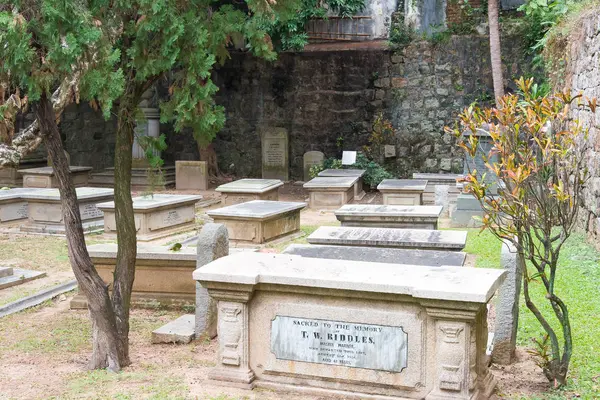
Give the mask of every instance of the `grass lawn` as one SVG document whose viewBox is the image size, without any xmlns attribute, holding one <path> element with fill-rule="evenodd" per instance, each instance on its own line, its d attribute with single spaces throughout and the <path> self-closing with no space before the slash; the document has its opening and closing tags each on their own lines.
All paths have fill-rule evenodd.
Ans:
<svg viewBox="0 0 600 400">
<path fill-rule="evenodd" d="M 545 397 L 529 397 L 529 399 L 564 399 L 569 398 L 600 399 L 600 253 L 587 243 L 583 235 L 577 234 L 571 237 L 561 251 L 561 259 L 557 275 L 556 292 L 566 303 L 569 309 L 574 341 L 574 347 L 569 376 L 569 383 L 565 390 L 550 392 Z M 473 229 L 469 231 L 467 253 L 477 254 L 476 267 L 498 268 L 500 264 L 500 244 L 491 233 Z M 531 347 L 531 338 L 542 338 L 543 330 L 533 315 L 527 308 L 522 300 L 520 305 L 518 345 Z M 542 283 L 533 283 L 533 299 L 541 308 L 546 316 L 553 314 L 548 303 L 543 297 Z"/>
</svg>

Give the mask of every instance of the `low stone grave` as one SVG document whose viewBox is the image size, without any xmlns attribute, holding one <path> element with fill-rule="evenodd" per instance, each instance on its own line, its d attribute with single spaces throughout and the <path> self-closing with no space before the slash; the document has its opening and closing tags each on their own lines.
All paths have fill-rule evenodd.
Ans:
<svg viewBox="0 0 600 400">
<path fill-rule="evenodd" d="M 428 229 L 436 230 L 438 226 L 438 219 L 442 211 L 442 206 L 402 206 L 384 205 L 354 204 L 352 205 L 345 205 L 335 211 L 336 218 L 340 221 L 342 226 L 359 227 L 376 227 L 399 228 Z"/>
<path fill-rule="evenodd" d="M 26 193 L 30 193 L 37 190 L 32 188 L 14 188 L 16 189 L 4 190 L 0 190 L 0 226 L 13 225 L 16 223 L 23 222 L 28 218 L 28 202 L 21 196 Z"/>
<path fill-rule="evenodd" d="M 382 247 L 403 248 L 461 251 L 464 247 L 466 243 L 467 231 L 445 231 L 435 230 L 413 229 L 380 228 L 364 227 L 343 227 L 321 226 L 307 238 L 308 243 L 313 244 L 318 244 L 352 246 Z"/>
<path fill-rule="evenodd" d="M 169 307 L 173 306 L 194 305 L 196 296 L 196 283 L 191 277 L 192 272 L 196 269 L 196 247 L 182 247 L 177 251 L 169 250 L 169 246 L 151 246 L 147 244 L 138 244 L 132 295 L 132 301 L 137 305 L 159 305 Z M 114 268 L 115 270 L 118 245 L 114 243 L 90 245 L 88 251 L 97 271 L 103 280 L 112 287 Z M 87 302 L 84 295 L 80 292 L 71 302 L 71 308 L 87 308 Z"/>
<path fill-rule="evenodd" d="M 320 177 L 358 177 L 359 179 L 355 182 L 354 187 L 354 197 L 356 200 L 360 200 L 364 197 L 365 193 L 363 189 L 363 177 L 367 170 L 355 169 L 327 169 L 322 171 L 317 175 Z"/>
<path fill-rule="evenodd" d="M 216 222 L 224 224 L 227 228 L 230 240 L 241 244 L 261 244 L 286 237 L 290 237 L 300 232 L 300 211 L 306 207 L 306 203 L 300 202 L 286 202 L 258 200 L 254 200 L 249 202 L 237 204 L 214 210 L 210 210 L 206 213 Z"/>
<path fill-rule="evenodd" d="M 221 198 L 224 206 L 237 204 L 255 200 L 265 200 L 278 201 L 279 197 L 278 192 L 279 187 L 283 186 L 283 181 L 276 179 L 242 179 L 218 186 L 216 191 L 221 193 Z"/>
<path fill-rule="evenodd" d="M 485 213 L 478 199 L 474 195 L 467 193 L 462 193 L 458 195 L 456 202 L 456 207 L 453 211 L 451 217 L 451 226 L 456 227 L 481 227 L 481 220 Z"/>
<path fill-rule="evenodd" d="M 423 180 L 427 180 L 427 186 L 423 194 L 423 205 L 441 205 L 448 208 L 449 203 L 454 203 L 459 193 L 456 183 L 457 179 L 462 178 L 464 175 L 455 174 L 423 173 L 413 173 L 413 179 Z M 439 187 L 437 195 L 438 199 L 436 202 L 436 187 Z M 445 200 L 441 197 L 443 197 L 442 192 L 445 192 L 446 196 Z M 443 201 L 446 201 L 448 204 L 443 204 Z"/>
<path fill-rule="evenodd" d="M 378 186 L 378 190 L 383 194 L 383 205 L 402 205 L 406 206 L 419 205 L 423 205 L 423 193 L 427 185 L 427 181 L 421 180 L 399 179 L 384 179 Z"/>
<path fill-rule="evenodd" d="M 44 167 L 18 170 L 18 172 L 23 175 L 23 188 L 58 188 L 58 180 L 55 175 L 53 167 L 49 166 Z M 93 169 L 92 167 L 78 166 L 70 166 L 70 172 L 72 177 L 73 183 L 75 187 L 83 187 L 88 186 L 90 173 Z"/>
<path fill-rule="evenodd" d="M 208 170 L 206 161 L 187 161 L 179 160 L 175 162 L 176 188 L 178 190 L 208 190 Z"/>
<path fill-rule="evenodd" d="M 356 176 L 352 177 L 317 177 L 306 183 L 302 186 L 309 192 L 309 206 L 313 209 L 336 209 L 348 203 L 354 199 L 355 185 L 360 178 Z"/>
<path fill-rule="evenodd" d="M 463 266 L 466 259 L 466 253 L 462 252 L 388 248 L 361 247 L 349 246 L 321 245 L 314 245 L 292 244 L 283 251 L 284 254 L 298 255 L 303 257 L 340 260 L 363 261 L 393 264 L 422 265 L 429 266 L 440 266 L 444 265 L 453 266 Z"/>
<path fill-rule="evenodd" d="M 335 260 L 309 259 L 296 256 L 253 253 L 224 256 L 192 274 L 218 303 L 219 349 L 215 366 L 209 373 L 209 379 L 238 387 L 301 392 L 322 397 L 389 399 L 489 399 L 496 383 L 488 368 L 486 359 L 487 329 L 487 304 L 504 278 L 503 270 L 446 266 L 432 267 Z"/>
<path fill-rule="evenodd" d="M 62 207 L 60 197 L 59 189 L 41 189 L 22 194 L 22 198 L 28 202 L 28 221 L 19 228 L 23 232 L 49 234 L 65 234 L 65 229 L 62 212 Z M 104 224 L 104 217 L 103 213 L 96 205 L 97 203 L 114 199 L 113 189 L 85 187 L 76 188 L 77 196 L 83 227 L 85 233 L 96 233 L 102 231 Z"/>
<path fill-rule="evenodd" d="M 45 277 L 47 273 L 42 272 L 10 267 L 0 267 L 0 289 L 3 289 L 18 285 L 40 278 Z"/>
<path fill-rule="evenodd" d="M 133 198 L 133 206 L 135 223 L 138 241 L 148 241 L 191 230 L 195 228 L 195 204 L 202 199 L 202 196 L 194 195 L 155 194 L 150 196 L 142 196 Z M 115 205 L 112 201 L 98 204 L 98 208 L 104 212 L 104 232 L 107 237 L 116 237 Z"/>
</svg>

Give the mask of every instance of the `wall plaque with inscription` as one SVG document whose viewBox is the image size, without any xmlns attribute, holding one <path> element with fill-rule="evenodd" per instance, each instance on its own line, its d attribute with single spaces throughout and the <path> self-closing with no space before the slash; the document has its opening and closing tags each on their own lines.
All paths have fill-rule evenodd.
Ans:
<svg viewBox="0 0 600 400">
<path fill-rule="evenodd" d="M 289 177 L 288 164 L 288 132 L 283 128 L 270 127 L 263 129 L 261 133 L 262 151 L 262 177 L 265 179 L 279 179 L 283 181 L 287 181 Z"/>
<path fill-rule="evenodd" d="M 276 316 L 271 323 L 271 351 L 277 359 L 336 365 L 348 367 L 400 372 L 407 367 L 408 336 L 401 326 L 377 325 L 315 319 L 310 319 L 285 316 Z"/>
</svg>

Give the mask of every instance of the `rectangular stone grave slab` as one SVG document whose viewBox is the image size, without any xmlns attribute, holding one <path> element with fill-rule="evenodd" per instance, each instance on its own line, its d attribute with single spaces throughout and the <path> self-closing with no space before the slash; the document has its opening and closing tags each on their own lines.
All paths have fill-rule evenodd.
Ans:
<svg viewBox="0 0 600 400">
<path fill-rule="evenodd" d="M 39 189 L 22 195 L 23 199 L 28 202 L 28 219 L 26 223 L 20 227 L 21 231 L 25 232 L 45 234 L 65 234 L 65 230 L 62 213 L 62 207 L 60 197 L 59 189 Z M 85 233 L 93 233 L 101 231 L 104 225 L 104 217 L 103 213 L 96 205 L 97 203 L 114 199 L 114 193 L 113 189 L 86 187 L 81 187 L 76 190 L 83 228 Z"/>
<path fill-rule="evenodd" d="M 449 265 L 450 266 L 463 266 L 466 259 L 466 253 L 462 252 L 388 248 L 361 247 L 349 246 L 319 245 L 292 244 L 283 251 L 284 254 L 298 255 L 303 257 L 342 260 L 361 261 L 396 264 L 435 266 Z"/>
<path fill-rule="evenodd" d="M 3 289 L 15 286 L 37 279 L 41 278 L 46 276 L 46 272 L 35 271 L 18 268 L 6 268 L 0 267 L 0 290 Z"/>
<path fill-rule="evenodd" d="M 360 178 L 356 176 L 350 176 L 348 177 L 317 177 L 306 183 L 302 186 L 309 192 L 309 207 L 315 209 L 336 209 L 348 203 L 354 199 L 355 185 Z"/>
<path fill-rule="evenodd" d="M 301 392 L 322 397 L 386 399 L 468 400 L 489 398 L 496 384 L 486 364 L 487 324 L 487 304 L 504 278 L 503 270 L 442 266 L 435 267 L 307 258 L 290 255 L 250 253 L 233 255 L 219 259 L 195 271 L 193 275 L 218 303 L 219 349 L 215 366 L 209 374 L 209 379 L 232 385 Z"/>
<path fill-rule="evenodd" d="M 138 241 L 148 241 L 157 239 L 174 234 L 191 230 L 195 228 L 195 204 L 202 199 L 202 196 L 194 195 L 155 194 L 152 196 L 142 196 L 133 198 L 133 202 L 134 216 Z M 116 237 L 115 207 L 114 202 L 107 202 L 96 205 L 104 212 L 104 233 L 109 237 Z"/>
<path fill-rule="evenodd" d="M 427 181 L 420 180 L 398 179 L 385 179 L 378 185 L 378 189 L 383 195 L 383 205 L 392 205 L 417 206 L 423 204 L 423 193 L 427 185 Z"/>
<path fill-rule="evenodd" d="M 286 202 L 258 200 L 254 200 L 249 202 L 237 204 L 214 210 L 210 210 L 206 213 L 217 223 L 223 223 L 227 228 L 230 241 L 243 243 L 262 244 L 273 240 L 291 236 L 299 232 L 300 228 L 300 211 L 306 207 L 306 203 L 300 202 Z"/>
<path fill-rule="evenodd" d="M 8 190 L 0 190 L 0 226 L 11 225 L 23 222 L 28 218 L 28 203 L 22 196 L 23 194 L 38 190 L 33 188 L 15 188 Z"/>
<path fill-rule="evenodd" d="M 137 256 L 135 266 L 135 275 L 132 294 L 132 302 L 138 305 L 159 305 L 167 307 L 179 307 L 183 305 L 194 305 L 196 288 L 195 283 L 191 276 L 196 267 L 196 247 L 183 247 L 178 251 L 171 251 L 168 246 L 158 246 L 139 243 L 137 249 Z M 88 251 L 98 273 L 103 280 L 112 288 L 113 276 L 116 260 L 118 245 L 114 243 L 88 245 Z M 87 308 L 87 303 L 84 295 L 80 293 L 71 301 L 71 308 Z"/>
<path fill-rule="evenodd" d="M 415 229 L 374 228 L 368 227 L 343 227 L 321 226 L 308 237 L 307 241 L 311 244 L 342 245 L 347 246 L 385 247 L 402 248 L 408 248 L 428 250 L 430 249 L 441 250 L 461 251 L 464 247 L 466 243 L 467 231 L 447 231 Z"/>
<path fill-rule="evenodd" d="M 152 333 L 151 342 L 154 344 L 168 343 L 166 344 L 188 344 L 194 339 L 195 335 L 194 327 L 195 319 L 195 315 L 191 314 L 187 314 L 180 317 L 153 331 Z"/>
<path fill-rule="evenodd" d="M 53 167 L 49 166 L 45 167 L 35 168 L 19 170 L 18 172 L 23 175 L 23 188 L 58 188 L 58 181 L 55 175 Z M 90 172 L 92 171 L 93 167 L 77 166 L 70 166 L 70 171 L 73 181 L 74 187 L 83 187 L 88 186 Z"/>
<path fill-rule="evenodd" d="M 427 229 L 435 230 L 438 226 L 438 219 L 442 211 L 442 206 L 405 206 L 383 205 L 357 204 L 355 205 L 345 205 L 335 211 L 336 218 L 340 221 L 342 226 L 359 227 L 375 227 L 398 228 Z"/>
<path fill-rule="evenodd" d="M 184 161 L 180 160 L 175 162 L 176 188 L 178 190 L 208 190 L 208 170 L 206 161 Z"/>
<path fill-rule="evenodd" d="M 264 200 L 279 201 L 278 189 L 283 185 L 283 181 L 276 179 L 240 179 L 217 187 L 216 191 L 221 193 L 221 198 L 224 206 L 237 204 L 255 200 Z"/>
<path fill-rule="evenodd" d="M 365 193 L 363 189 L 363 177 L 367 170 L 355 169 L 327 169 L 322 171 L 317 175 L 320 177 L 359 177 L 359 178 L 354 185 L 354 197 L 356 200 L 360 200 L 364 197 Z"/>
<path fill-rule="evenodd" d="M 440 186 L 441 187 L 447 188 L 448 194 L 447 202 L 452 204 L 456 201 L 459 191 L 456 185 L 456 180 L 464 176 L 460 174 L 450 174 L 428 173 L 413 173 L 413 179 L 422 180 L 427 180 L 427 186 L 423 194 L 423 205 L 441 205 L 447 208 L 449 204 L 436 204 L 436 187 Z"/>
</svg>

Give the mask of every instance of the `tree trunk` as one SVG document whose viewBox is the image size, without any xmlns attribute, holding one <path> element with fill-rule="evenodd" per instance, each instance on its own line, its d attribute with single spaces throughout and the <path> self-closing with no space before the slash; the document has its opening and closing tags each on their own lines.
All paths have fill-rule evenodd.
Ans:
<svg viewBox="0 0 600 400">
<path fill-rule="evenodd" d="M 200 158 L 201 161 L 206 161 L 207 163 L 208 172 L 209 176 L 213 176 L 217 177 L 221 175 L 218 165 L 216 152 L 213 144 L 209 144 L 207 147 L 198 146 L 199 150 Z"/>
<path fill-rule="evenodd" d="M 491 63 L 494 92 L 496 104 L 498 106 L 501 98 L 504 96 L 504 88 L 502 72 L 502 65 L 501 54 L 500 39 L 499 24 L 498 19 L 499 15 L 498 6 L 498 0 L 488 0 L 488 16 L 489 26 L 490 48 Z"/>
<path fill-rule="evenodd" d="M 93 328 L 93 350 L 90 367 L 94 369 L 99 368 L 108 368 L 113 371 L 119 371 L 123 364 L 120 355 L 120 345 L 118 339 L 116 322 L 108 292 L 108 288 L 96 271 L 87 251 L 77 197 L 55 118 L 55 114 L 50 100 L 44 91 L 35 112 L 41 134 L 47 149 L 49 158 L 52 162 L 54 171 L 58 181 L 62 208 L 63 220 L 65 227 L 69 259 L 80 289 L 86 296 Z"/>
<path fill-rule="evenodd" d="M 134 140 L 135 112 L 139 98 L 136 94 L 125 93 L 120 102 L 118 114 L 118 122 L 115 147 L 115 211 L 118 248 L 114 275 L 113 298 L 113 305 L 116 316 L 117 329 L 126 366 L 130 363 L 128 350 L 129 316 L 131 295 L 134 278 L 137 249 L 136 232 L 131 192 L 132 149 Z"/>
</svg>

